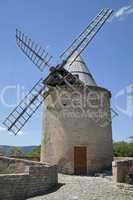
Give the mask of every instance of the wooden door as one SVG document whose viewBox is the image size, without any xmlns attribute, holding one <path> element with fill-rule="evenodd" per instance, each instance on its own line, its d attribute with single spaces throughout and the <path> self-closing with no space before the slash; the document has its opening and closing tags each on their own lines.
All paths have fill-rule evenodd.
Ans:
<svg viewBox="0 0 133 200">
<path fill-rule="evenodd" d="M 87 152 L 86 147 L 83 146 L 79 147 L 81 146 L 78 146 L 74 147 L 74 168 L 75 174 L 79 175 L 83 175 L 87 174 Z"/>
</svg>

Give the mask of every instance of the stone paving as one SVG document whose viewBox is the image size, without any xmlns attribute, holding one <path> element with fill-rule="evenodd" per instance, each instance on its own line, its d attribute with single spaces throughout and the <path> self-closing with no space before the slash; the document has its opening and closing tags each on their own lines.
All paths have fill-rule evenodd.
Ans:
<svg viewBox="0 0 133 200">
<path fill-rule="evenodd" d="M 59 186 L 56 190 L 52 191 L 49 193 L 42 196 L 40 196 L 33 198 L 27 199 L 30 200 L 133 200 L 133 194 L 130 194 L 123 190 L 115 186 L 111 181 L 106 179 L 107 178 L 96 177 L 76 176 L 65 175 L 59 174 Z"/>
</svg>

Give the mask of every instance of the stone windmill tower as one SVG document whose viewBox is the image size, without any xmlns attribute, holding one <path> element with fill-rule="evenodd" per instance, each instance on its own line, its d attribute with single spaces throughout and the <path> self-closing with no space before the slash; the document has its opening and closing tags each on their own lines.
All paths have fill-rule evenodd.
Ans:
<svg viewBox="0 0 133 200">
<path fill-rule="evenodd" d="M 74 86 L 75 90 L 70 88 L 63 85 L 59 87 L 52 91 L 50 95 L 46 98 L 44 102 L 45 109 L 43 121 L 42 134 L 42 143 L 41 160 L 44 162 L 52 164 L 50 165 L 58 164 L 59 170 L 61 172 L 69 174 L 82 174 L 91 173 L 95 171 L 99 171 L 108 167 L 111 166 L 112 160 L 112 134 L 110 106 L 110 102 L 111 94 L 108 90 L 104 88 L 98 87 L 96 83 L 82 58 L 79 56 L 71 66 L 70 71 L 73 75 L 78 77 L 84 84 L 83 88 L 78 84 Z"/>
<path fill-rule="evenodd" d="M 59 169 L 59 171 L 70 174 L 76 173 L 77 174 L 88 174 L 95 171 L 98 171 L 110 166 L 112 161 L 112 140 L 111 117 L 110 99 L 111 95 L 107 89 L 98 86 L 92 76 L 83 60 L 80 56 L 81 53 L 86 47 L 103 25 L 112 13 L 112 9 L 102 9 L 101 11 L 91 22 L 85 29 L 64 52 L 60 57 L 61 57 L 63 61 L 55 67 L 51 66 L 50 63 L 51 58 L 45 50 L 43 50 L 30 39 L 21 32 L 17 30 L 16 35 L 17 44 L 20 48 L 41 71 L 45 66 L 49 66 L 50 71 L 49 75 L 44 79 L 40 79 L 26 96 L 20 103 L 11 113 L 4 122 L 9 131 L 11 131 L 16 135 L 35 112 L 42 102 L 44 102 L 45 111 L 44 113 L 42 133 L 41 161 L 52 165 L 57 164 Z"/>
</svg>

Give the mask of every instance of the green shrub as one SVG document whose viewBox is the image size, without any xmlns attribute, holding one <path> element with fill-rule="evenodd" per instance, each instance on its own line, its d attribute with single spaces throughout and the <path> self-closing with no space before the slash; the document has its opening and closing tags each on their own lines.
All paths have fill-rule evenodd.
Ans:
<svg viewBox="0 0 133 200">
<path fill-rule="evenodd" d="M 27 154 L 28 157 L 38 157 L 39 159 L 40 155 L 40 151 L 41 147 L 40 145 L 38 146 L 32 150 L 32 151 Z"/>
<path fill-rule="evenodd" d="M 132 141 L 128 143 L 129 142 L 121 141 L 119 142 L 114 142 L 113 145 L 113 153 L 115 157 L 133 157 L 133 142 Z"/>
</svg>

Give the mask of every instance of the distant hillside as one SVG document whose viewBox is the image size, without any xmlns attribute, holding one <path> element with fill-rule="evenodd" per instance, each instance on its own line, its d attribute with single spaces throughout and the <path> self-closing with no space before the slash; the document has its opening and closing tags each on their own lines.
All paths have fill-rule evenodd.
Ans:
<svg viewBox="0 0 133 200">
<path fill-rule="evenodd" d="M 10 153 L 12 149 L 17 147 L 21 149 L 25 154 L 26 152 L 26 154 L 30 152 L 35 148 L 37 147 L 35 146 L 21 146 L 23 147 L 17 146 L 12 146 L 4 145 L 0 145 L 0 154 L 2 154 L 8 156 Z"/>
</svg>

